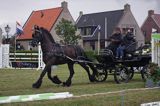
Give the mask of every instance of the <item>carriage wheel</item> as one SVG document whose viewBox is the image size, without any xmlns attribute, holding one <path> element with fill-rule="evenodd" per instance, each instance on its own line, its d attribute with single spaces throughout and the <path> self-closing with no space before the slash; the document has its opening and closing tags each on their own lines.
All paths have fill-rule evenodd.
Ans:
<svg viewBox="0 0 160 106">
<path fill-rule="evenodd" d="M 106 69 L 102 68 L 97 68 L 97 73 L 95 77 L 95 81 L 98 82 L 102 82 L 106 80 L 108 75 L 108 73 Z"/>
<path fill-rule="evenodd" d="M 149 72 L 148 65 L 147 65 L 143 67 L 141 71 L 141 76 L 143 81 L 146 81 L 147 77 L 148 78 L 150 73 Z"/>
<path fill-rule="evenodd" d="M 115 70 L 114 74 L 114 78 L 116 82 L 117 84 L 118 82 L 118 84 L 123 82 L 127 83 L 129 80 L 130 73 L 128 69 L 124 66 L 119 66 L 121 67 L 116 67 Z"/>
<path fill-rule="evenodd" d="M 112 50 L 108 49 L 105 49 L 102 53 L 102 55 L 112 55 L 113 57 L 113 53 Z"/>
<path fill-rule="evenodd" d="M 128 70 L 130 74 L 129 75 L 129 80 L 132 80 L 134 75 L 134 67 L 127 67 L 127 71 Z M 123 68 L 122 69 L 123 71 Z"/>
</svg>

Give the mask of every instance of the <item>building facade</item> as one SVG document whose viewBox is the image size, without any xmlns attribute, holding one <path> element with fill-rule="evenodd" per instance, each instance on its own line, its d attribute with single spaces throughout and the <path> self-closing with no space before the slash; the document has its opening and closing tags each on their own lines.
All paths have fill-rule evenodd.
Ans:
<svg viewBox="0 0 160 106">
<path fill-rule="evenodd" d="M 86 49 L 96 50 L 98 45 L 98 42 L 100 42 L 100 46 L 102 50 L 103 49 L 110 43 L 107 42 L 107 38 L 111 36 L 113 32 L 113 30 L 117 27 L 121 28 L 121 30 L 124 30 L 131 29 L 138 42 L 138 45 L 144 44 L 144 37 L 139 26 L 138 25 L 136 20 L 131 11 L 129 3 L 124 6 L 124 9 L 112 11 L 103 12 L 88 14 L 83 14 L 83 12 L 80 12 L 80 14 L 76 22 L 76 26 L 78 27 L 81 37 L 82 35 L 83 41 L 83 47 Z M 100 34 L 100 41 L 98 41 L 98 37 Z M 99 28 L 100 26 L 100 30 Z"/>
<path fill-rule="evenodd" d="M 155 15 L 154 10 L 149 10 L 148 13 L 148 15 L 146 19 L 143 24 L 142 23 L 141 29 L 143 33 L 145 38 L 145 42 L 150 42 L 151 41 L 151 37 L 152 33 L 160 33 L 160 14 L 156 14 Z"/>
</svg>

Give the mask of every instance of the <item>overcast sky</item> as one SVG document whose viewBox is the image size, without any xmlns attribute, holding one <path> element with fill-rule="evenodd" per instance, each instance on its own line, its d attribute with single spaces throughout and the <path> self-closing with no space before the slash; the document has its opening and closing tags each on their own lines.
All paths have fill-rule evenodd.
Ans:
<svg viewBox="0 0 160 106">
<path fill-rule="evenodd" d="M 140 27 L 146 18 L 148 13 L 148 10 L 155 10 L 155 14 L 156 13 L 160 14 L 160 0 L 64 0 L 68 2 L 68 7 L 73 17 L 75 21 L 79 15 L 79 11 L 83 11 L 84 14 L 99 12 L 116 10 L 121 9 L 123 9 L 125 4 L 127 3 L 131 5 L 131 8 L 132 12 L 136 19 Z M 0 0 L 0 26 L 5 34 L 4 28 L 8 23 L 10 27 L 11 25 L 11 32 L 9 33 L 13 34 L 15 32 L 16 22 L 17 21 L 21 24 L 23 25 L 26 21 L 30 15 L 33 10 L 37 10 L 49 8 L 60 7 L 63 0 Z"/>
</svg>

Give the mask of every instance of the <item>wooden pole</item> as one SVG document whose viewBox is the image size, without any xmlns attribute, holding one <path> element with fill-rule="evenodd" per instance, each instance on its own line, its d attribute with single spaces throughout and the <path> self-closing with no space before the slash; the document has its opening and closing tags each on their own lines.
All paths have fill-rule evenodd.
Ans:
<svg viewBox="0 0 160 106">
<path fill-rule="evenodd" d="M 101 29 L 100 25 L 98 25 L 98 56 L 100 53 L 100 29 Z"/>
<path fill-rule="evenodd" d="M 16 43 L 17 33 L 15 37 L 15 41 L 14 54 L 14 62 L 16 63 Z M 15 66 L 16 69 L 16 64 Z"/>
<path fill-rule="evenodd" d="M 107 43 L 109 42 L 106 41 L 107 37 L 107 23 L 108 25 L 107 21 L 107 17 L 105 17 L 105 46 L 106 48 L 108 44 Z"/>
</svg>

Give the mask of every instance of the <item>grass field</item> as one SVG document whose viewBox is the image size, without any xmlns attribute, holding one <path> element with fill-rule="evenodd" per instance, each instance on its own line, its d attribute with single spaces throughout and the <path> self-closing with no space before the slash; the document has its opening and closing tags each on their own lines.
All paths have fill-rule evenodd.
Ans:
<svg viewBox="0 0 160 106">
<path fill-rule="evenodd" d="M 1 69 L 0 72 L 0 96 L 22 95 L 27 94 L 47 93 L 50 92 L 66 92 L 66 91 L 78 96 L 78 95 L 89 94 L 118 91 L 120 90 L 129 89 L 140 88 L 144 88 L 145 84 L 141 79 L 140 75 L 135 75 L 132 81 L 128 82 L 130 83 L 116 84 L 114 81 L 113 76 L 109 76 L 107 80 L 105 82 L 99 83 L 90 83 L 88 79 L 87 73 L 80 67 L 77 64 L 75 67 L 75 73 L 74 77 L 72 81 L 72 86 L 70 87 L 61 87 L 63 86 L 53 84 L 50 80 L 49 81 L 46 75 L 44 79 L 41 88 L 37 89 L 33 89 L 32 87 L 32 83 L 36 81 L 39 76 L 41 71 L 31 70 L 11 70 Z M 30 102 L 18 103 L 4 104 L 2 105 L 9 106 L 45 106 L 77 106 L 121 106 L 119 105 L 123 104 L 126 106 L 138 106 L 142 103 L 156 101 L 160 101 L 160 89 L 154 89 L 156 90 L 135 91 L 125 91 L 123 95 L 120 93 L 111 94 L 94 96 L 88 97 L 76 98 L 72 98 L 60 100 L 54 100 L 38 101 Z M 52 72 L 55 74 L 59 76 L 62 81 L 65 81 L 69 75 L 67 66 L 65 65 L 61 65 L 63 66 L 58 66 L 58 68 Z M 122 103 L 122 100 L 124 100 L 124 103 Z"/>
</svg>

